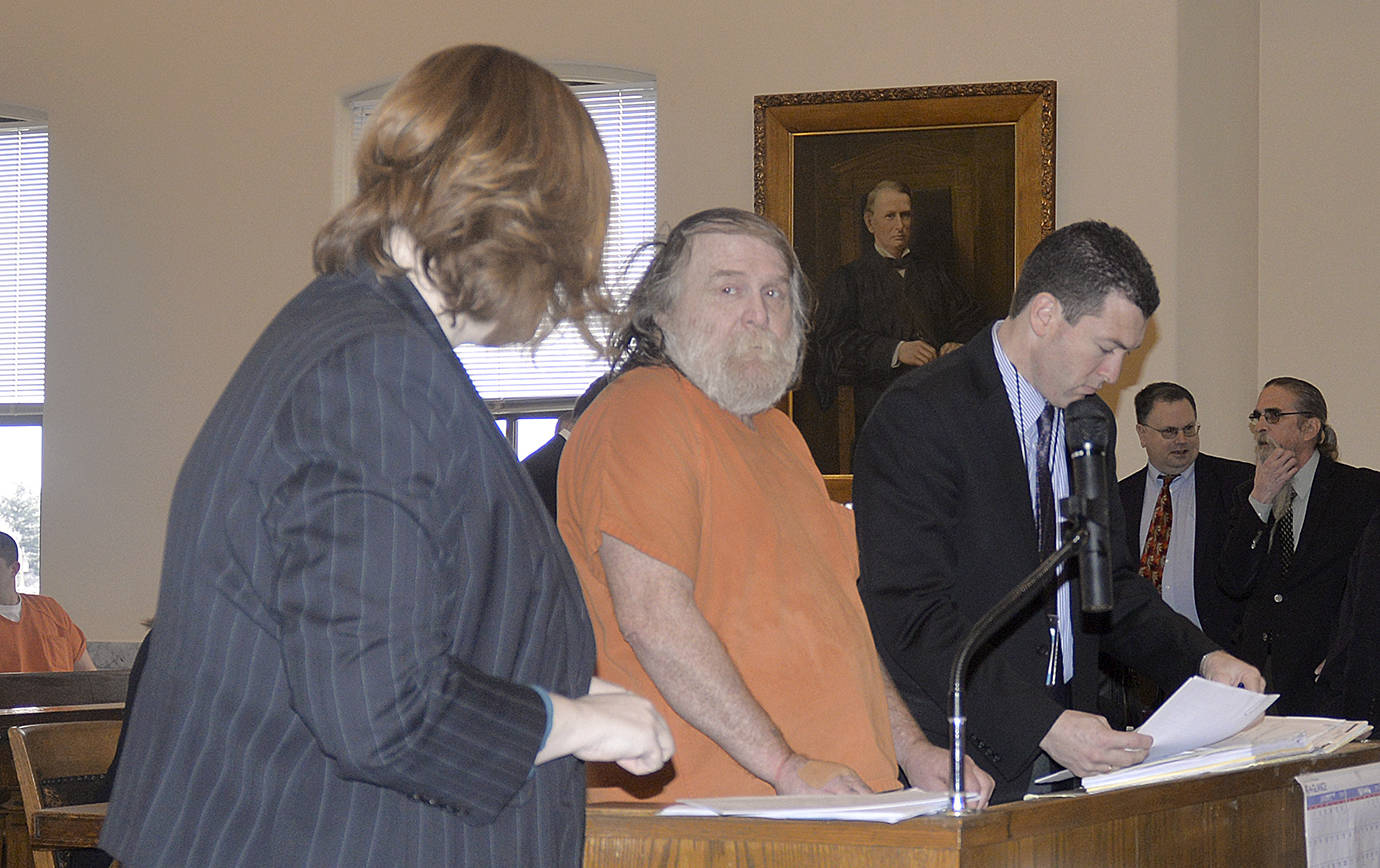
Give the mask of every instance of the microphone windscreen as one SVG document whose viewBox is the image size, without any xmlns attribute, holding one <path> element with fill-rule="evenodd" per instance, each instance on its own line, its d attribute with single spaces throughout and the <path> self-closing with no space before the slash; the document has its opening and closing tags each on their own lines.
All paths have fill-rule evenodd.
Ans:
<svg viewBox="0 0 1380 868">
<path fill-rule="evenodd" d="M 1065 411 L 1066 439 L 1069 449 L 1076 449 L 1088 444 L 1104 451 L 1108 448 L 1114 426 L 1114 417 L 1109 407 L 1100 399 L 1095 396 L 1087 396 L 1070 404 Z"/>
</svg>

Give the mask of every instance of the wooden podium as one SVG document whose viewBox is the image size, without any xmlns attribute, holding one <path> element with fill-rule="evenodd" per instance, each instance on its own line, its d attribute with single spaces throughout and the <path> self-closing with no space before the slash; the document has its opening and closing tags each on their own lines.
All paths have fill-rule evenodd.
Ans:
<svg viewBox="0 0 1380 868">
<path fill-rule="evenodd" d="M 1380 741 L 1347 745 L 1334 754 L 1275 763 L 1247 770 L 1097 794 L 1003 805 L 968 815 L 923 817 L 899 823 L 792 821 L 727 818 L 660 818 L 654 805 L 592 805 L 588 808 L 585 868 L 620 866 L 699 866 L 873 868 L 929 866 L 1300 866 L 1306 863 L 1301 790 L 1292 778 L 1298 774 L 1380 761 Z"/>
</svg>

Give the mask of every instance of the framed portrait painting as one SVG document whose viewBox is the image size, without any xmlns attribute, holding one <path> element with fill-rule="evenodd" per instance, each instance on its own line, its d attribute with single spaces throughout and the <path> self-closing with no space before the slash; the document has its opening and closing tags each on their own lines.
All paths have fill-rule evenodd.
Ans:
<svg viewBox="0 0 1380 868">
<path fill-rule="evenodd" d="M 850 474 L 853 439 L 881 390 L 911 365 L 968 339 L 979 325 L 1005 315 L 1023 259 L 1054 226 L 1055 83 L 1051 81 L 1012 82 L 756 96 L 754 103 L 754 187 L 756 210 L 785 230 L 815 291 L 816 301 L 804 376 L 788 399 L 789 410 L 825 476 Z M 905 205 L 905 243 L 882 236 Z M 846 480 L 830 480 L 838 497 L 847 496 Z M 893 349 L 909 341 L 921 341 L 919 353 Z M 869 196 L 881 205 L 869 212 Z"/>
</svg>

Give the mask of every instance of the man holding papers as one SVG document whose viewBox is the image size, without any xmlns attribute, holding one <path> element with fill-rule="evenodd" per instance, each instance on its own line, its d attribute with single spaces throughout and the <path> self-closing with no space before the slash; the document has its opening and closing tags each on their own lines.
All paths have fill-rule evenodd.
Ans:
<svg viewBox="0 0 1380 868">
<path fill-rule="evenodd" d="M 1010 315 L 956 351 L 899 379 L 879 402 L 857 443 L 854 490 L 861 562 L 860 588 L 885 665 L 930 740 L 947 740 L 946 708 L 951 660 L 972 625 L 1053 550 L 1058 504 L 1068 493 L 1069 472 L 1063 434 L 1063 408 L 1117 379 L 1125 355 L 1140 344 L 1159 295 L 1149 264 L 1126 233 L 1102 223 L 1085 222 L 1055 231 L 1032 252 L 1022 271 Z M 1136 668 L 1169 691 L 1196 672 L 1216 681 L 1260 690 L 1264 684 L 1257 670 L 1220 650 L 1197 627 L 1167 606 L 1138 572 L 1124 541 L 1124 516 L 1119 498 L 1110 497 L 1114 609 L 1102 625 L 1081 616 L 1077 581 L 1065 582 L 1056 595 L 1020 613 L 975 654 L 966 701 L 969 752 L 997 781 L 994 803 L 1021 798 L 1035 773 L 1062 765 L 1081 777 L 1140 762 L 1151 742 L 1148 736 L 1116 731 L 1094 713 L 1099 649 Z"/>
</svg>

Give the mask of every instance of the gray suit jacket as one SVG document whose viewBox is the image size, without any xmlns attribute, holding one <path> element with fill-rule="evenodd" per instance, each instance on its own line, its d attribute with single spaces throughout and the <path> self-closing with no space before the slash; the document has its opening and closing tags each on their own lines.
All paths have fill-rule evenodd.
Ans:
<svg viewBox="0 0 1380 868">
<path fill-rule="evenodd" d="M 406 279 L 379 279 L 368 271 L 320 278 L 286 306 L 255 345 L 216 405 L 184 464 L 173 497 L 154 642 L 131 719 L 101 846 L 132 865 L 578 865 L 583 839 L 583 767 L 571 757 L 533 767 L 548 719 L 534 684 L 564 694 L 584 694 L 594 666 L 593 639 L 574 569 L 547 514 L 419 294 Z"/>
</svg>

